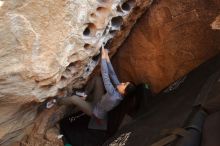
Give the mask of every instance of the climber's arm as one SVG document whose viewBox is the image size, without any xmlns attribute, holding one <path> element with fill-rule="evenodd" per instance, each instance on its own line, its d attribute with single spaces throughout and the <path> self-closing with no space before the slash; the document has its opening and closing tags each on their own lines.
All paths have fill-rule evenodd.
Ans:
<svg viewBox="0 0 220 146">
<path fill-rule="evenodd" d="M 103 47 L 102 51 L 102 55 L 101 66 L 101 72 L 104 85 L 107 92 L 108 93 L 111 95 L 114 94 L 114 93 L 116 90 L 112 84 L 110 79 L 109 76 L 108 68 L 107 63 L 107 59 L 106 52 L 107 54 L 106 49 L 105 51 Z"/>
<path fill-rule="evenodd" d="M 107 63 L 109 75 L 115 85 L 119 85 L 120 83 L 115 72 L 110 60 L 109 56 L 106 50 L 106 56 L 107 60 L 106 58 L 107 62 Z"/>
</svg>

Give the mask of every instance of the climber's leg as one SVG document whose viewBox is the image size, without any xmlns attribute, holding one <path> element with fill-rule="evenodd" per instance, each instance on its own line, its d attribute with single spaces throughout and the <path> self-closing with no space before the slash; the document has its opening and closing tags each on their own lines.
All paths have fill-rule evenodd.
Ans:
<svg viewBox="0 0 220 146">
<path fill-rule="evenodd" d="M 75 95 L 69 97 L 65 97 L 61 99 L 60 100 L 59 102 L 60 104 L 71 105 L 71 104 L 76 106 L 82 111 L 86 114 L 90 116 L 92 116 L 92 106 L 89 102 L 85 101 L 79 97 Z"/>
<path fill-rule="evenodd" d="M 95 76 L 90 80 L 86 86 L 85 91 L 86 94 L 88 95 L 87 100 L 88 101 L 92 103 L 93 104 L 94 104 L 101 99 L 104 94 L 105 94 L 105 90 L 102 78 L 100 75 L 96 75 L 98 76 Z"/>
<path fill-rule="evenodd" d="M 85 92 L 88 96 L 86 101 L 85 101 L 81 98 L 78 96 L 74 95 L 70 97 L 67 97 L 60 99 L 59 103 L 64 104 L 72 104 L 78 107 L 79 109 L 80 110 L 87 114 L 87 115 L 92 116 L 92 108 L 95 103 L 99 100 L 101 99 L 105 92 L 104 87 L 101 76 L 95 76 L 87 85 L 85 89 Z"/>
</svg>

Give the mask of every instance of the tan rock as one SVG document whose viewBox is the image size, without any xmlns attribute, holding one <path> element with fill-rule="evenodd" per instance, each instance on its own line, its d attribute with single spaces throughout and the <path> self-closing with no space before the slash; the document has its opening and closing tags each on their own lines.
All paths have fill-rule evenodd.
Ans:
<svg viewBox="0 0 220 146">
<path fill-rule="evenodd" d="M 0 111 L 0 145 L 11 145 L 12 142 L 18 142 L 23 138 L 21 145 L 32 145 L 39 146 L 46 145 L 51 146 L 61 144 L 54 141 L 54 131 L 50 130 L 62 116 L 65 108 L 55 106 L 51 109 L 45 109 L 39 112 L 39 106 L 45 99 L 58 96 L 65 96 L 71 94 L 73 88 L 78 88 L 84 85 L 98 62 L 99 49 L 102 43 L 114 38 L 111 43 L 111 56 L 115 53 L 117 49 L 128 35 L 137 18 L 150 6 L 153 0 L 85 0 L 51 0 L 37 1 L 31 0 L 27 1 L 23 0 L 8 0 L 6 1 L 0 1 Z M 155 3 L 149 12 L 143 16 L 134 29 L 132 33 L 120 49 L 114 60 L 116 70 L 122 80 L 133 80 L 137 83 L 142 82 L 149 82 L 154 92 L 158 92 L 169 84 L 185 74 L 212 56 L 216 54 L 219 47 L 219 31 L 212 30 L 210 26 L 217 16 L 220 3 L 216 0 L 189 0 L 186 2 L 181 2 L 173 0 L 163 0 Z"/>
<path fill-rule="evenodd" d="M 8 0 L 6 1 L 0 1 L 0 94 L 0 144 L 9 145 L 14 141 L 18 141 L 24 135 L 25 128 L 32 124 L 36 129 L 32 130 L 41 133 L 40 139 L 44 133 L 44 128 L 47 128 L 48 119 L 44 119 L 41 123 L 37 123 L 38 119 L 37 109 L 41 102 L 50 97 L 63 96 L 71 94 L 73 88 L 79 88 L 85 84 L 89 76 L 99 61 L 96 56 L 100 53 L 99 49 L 101 45 L 118 34 L 123 34 L 115 47 L 119 46 L 128 34 L 130 29 L 142 12 L 137 13 L 134 8 L 141 6 L 142 10 L 146 8 L 151 4 L 152 0 L 137 0 L 136 3 L 132 0 L 110 0 L 106 1 L 98 0 L 46 0 L 42 1 L 28 0 Z M 123 23 L 126 23 L 127 19 L 131 17 L 131 12 L 133 20 L 128 26 L 125 33 L 117 32 L 121 30 Z"/>
</svg>

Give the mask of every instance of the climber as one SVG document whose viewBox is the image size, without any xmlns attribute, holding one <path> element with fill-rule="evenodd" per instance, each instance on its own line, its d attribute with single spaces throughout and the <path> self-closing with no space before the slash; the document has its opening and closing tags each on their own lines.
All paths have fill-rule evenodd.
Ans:
<svg viewBox="0 0 220 146">
<path fill-rule="evenodd" d="M 124 98 L 128 98 L 134 96 L 135 92 L 135 88 L 136 89 L 134 84 L 130 82 L 120 83 L 115 73 L 109 58 L 107 50 L 102 47 L 101 71 L 101 72 L 102 78 L 98 76 L 94 77 L 85 88 L 85 93 L 81 94 L 81 96 L 86 97 L 88 94 L 87 101 L 86 101 L 81 98 L 78 97 L 80 96 L 75 95 L 61 99 L 61 104 L 72 104 L 76 105 L 79 109 L 88 115 L 92 117 L 89 124 L 89 128 L 94 129 L 107 130 L 107 113 L 119 104 Z"/>
</svg>

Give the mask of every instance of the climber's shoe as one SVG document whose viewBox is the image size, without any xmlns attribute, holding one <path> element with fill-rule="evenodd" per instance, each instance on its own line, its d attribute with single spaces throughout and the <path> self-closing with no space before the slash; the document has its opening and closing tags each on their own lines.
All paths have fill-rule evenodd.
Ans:
<svg viewBox="0 0 220 146">
<path fill-rule="evenodd" d="M 86 100 L 87 94 L 83 91 L 76 91 L 72 94 L 77 96 L 84 100 Z"/>
<path fill-rule="evenodd" d="M 46 103 L 46 108 L 48 109 L 52 108 L 55 104 L 56 103 L 56 99 L 53 99 L 49 101 Z"/>
</svg>

